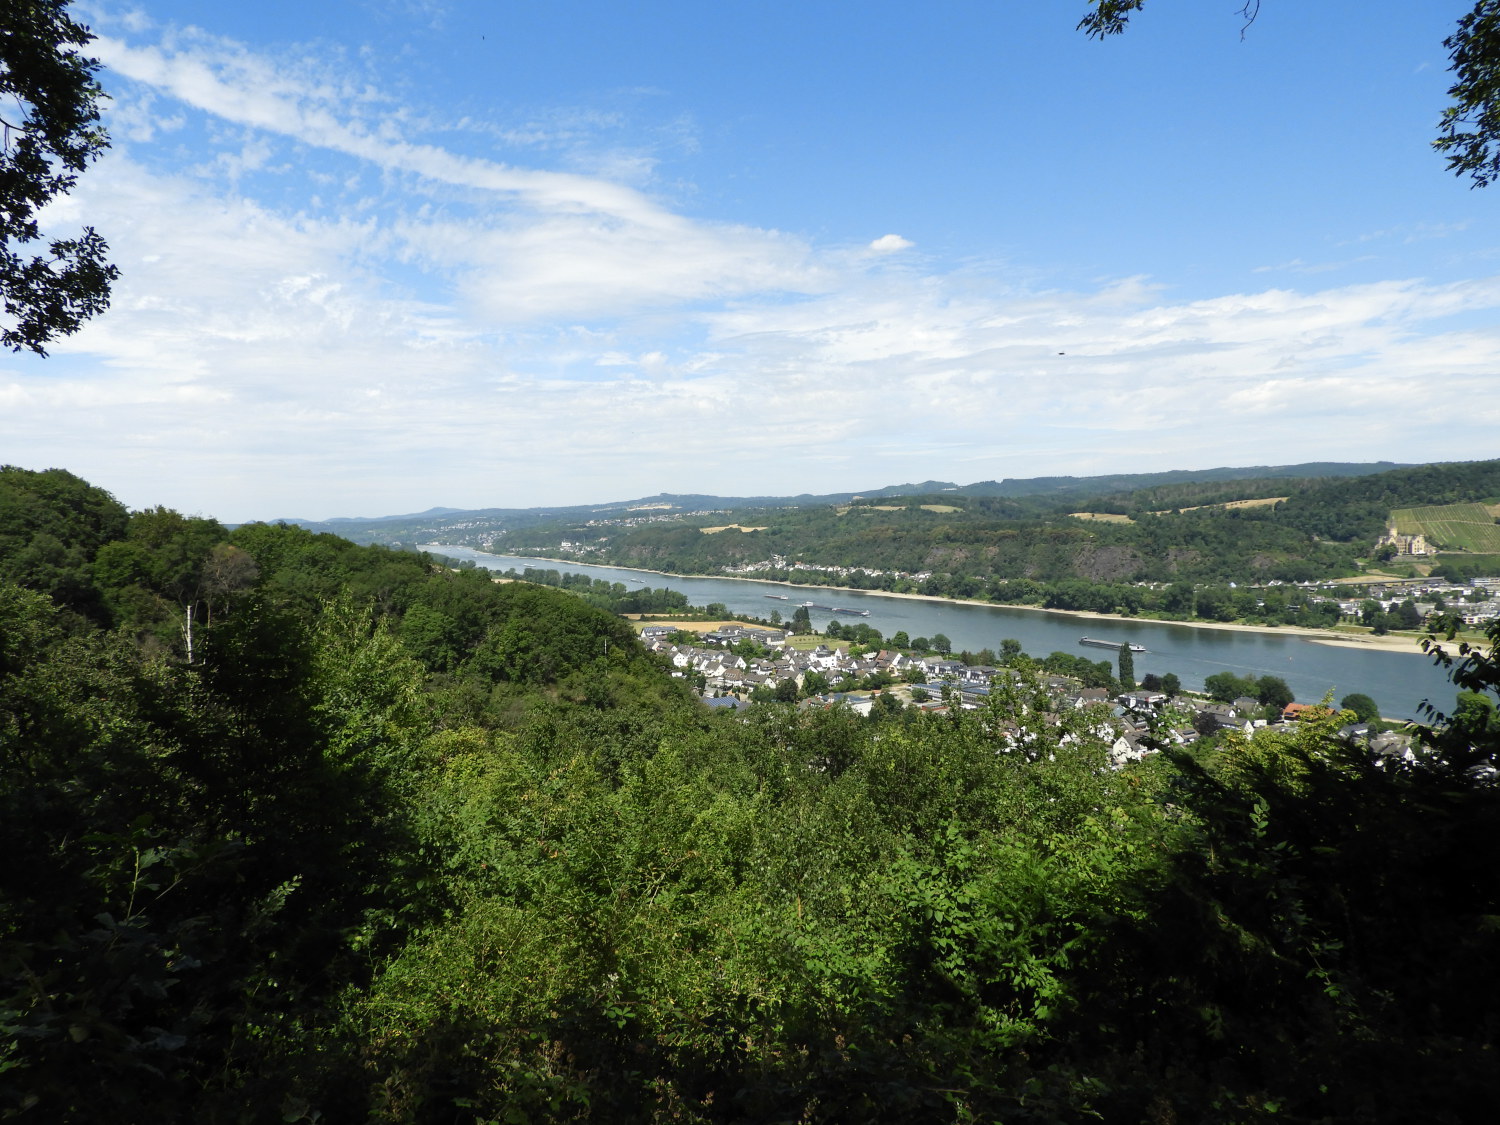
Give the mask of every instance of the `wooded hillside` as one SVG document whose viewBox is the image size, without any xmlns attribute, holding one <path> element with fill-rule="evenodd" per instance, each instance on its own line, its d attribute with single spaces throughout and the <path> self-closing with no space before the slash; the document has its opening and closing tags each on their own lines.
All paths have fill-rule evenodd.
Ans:
<svg viewBox="0 0 1500 1125">
<path fill-rule="evenodd" d="M 749 509 L 639 521 L 543 522 L 508 534 L 494 549 L 521 553 L 566 554 L 565 541 L 579 559 L 684 573 L 716 574 L 728 568 L 786 560 L 756 571 L 762 577 L 1051 605 L 1114 612 L 1171 612 L 1156 595 L 1129 592 L 1130 585 L 1182 583 L 1221 588 L 1229 598 L 1229 584 L 1297 583 L 1355 575 L 1386 530 L 1393 508 L 1500 497 L 1500 461 L 1404 468 L 1346 479 L 1281 476 L 1165 483 L 1136 492 L 1021 498 L 951 494 L 875 497 L 838 505 Z M 795 564 L 880 571 L 832 574 L 790 569 Z M 1084 604 L 1064 589 L 1080 583 L 1100 588 Z M 703 533 L 727 523 L 760 530 L 719 534 Z"/>
</svg>

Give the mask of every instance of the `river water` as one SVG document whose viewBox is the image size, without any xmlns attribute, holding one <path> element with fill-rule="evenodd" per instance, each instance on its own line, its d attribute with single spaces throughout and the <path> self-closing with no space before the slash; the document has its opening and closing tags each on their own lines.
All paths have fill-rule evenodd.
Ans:
<svg viewBox="0 0 1500 1125">
<path fill-rule="evenodd" d="M 689 576 L 489 554 L 464 547 L 430 544 L 422 549 L 495 570 L 536 568 L 583 574 L 632 587 L 648 586 L 682 591 L 695 606 L 722 602 L 731 612 L 769 618 L 774 609 L 787 620 L 800 602 L 810 600 L 821 606 L 869 610 L 869 617 L 834 615 L 827 609 L 810 609 L 814 626 L 820 629 L 830 620 L 869 624 L 887 638 L 902 630 L 914 639 L 941 633 L 950 638 L 954 651 L 998 650 L 1002 638 L 1015 638 L 1026 652 L 1038 658 L 1057 651 L 1115 662 L 1112 651 L 1079 645 L 1081 636 L 1143 644 L 1149 651 L 1134 654 L 1135 673 L 1177 673 L 1186 689 L 1201 690 L 1205 677 L 1227 669 L 1239 675 L 1275 675 L 1284 679 L 1300 701 L 1315 702 L 1332 690 L 1335 702 L 1347 693 L 1362 692 L 1374 698 L 1387 718 L 1418 718 L 1420 704 L 1430 698 L 1441 710 L 1451 711 L 1456 689 L 1414 644 L 1411 654 L 1360 650 L 1315 643 L 1295 635 L 1200 628 L 1155 621 L 1098 620 L 1061 612 L 967 605 L 821 587 L 801 587 L 761 581 Z M 765 595 L 786 595 L 786 602 Z"/>
</svg>

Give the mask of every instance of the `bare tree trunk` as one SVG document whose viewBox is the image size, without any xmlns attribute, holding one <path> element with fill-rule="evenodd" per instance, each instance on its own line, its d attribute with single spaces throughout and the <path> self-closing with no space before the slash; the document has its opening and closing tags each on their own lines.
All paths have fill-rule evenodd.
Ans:
<svg viewBox="0 0 1500 1125">
<path fill-rule="evenodd" d="M 193 621 L 195 605 L 190 601 L 185 607 L 185 621 L 183 629 L 186 649 L 187 663 L 191 664 L 193 660 Z"/>
</svg>

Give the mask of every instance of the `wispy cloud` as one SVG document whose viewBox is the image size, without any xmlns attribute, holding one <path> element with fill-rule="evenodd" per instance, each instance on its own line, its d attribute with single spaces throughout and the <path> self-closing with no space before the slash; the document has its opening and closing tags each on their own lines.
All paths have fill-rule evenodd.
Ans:
<svg viewBox="0 0 1500 1125">
<path fill-rule="evenodd" d="M 386 170 L 407 173 L 444 184 L 510 195 L 537 209 L 570 213 L 595 213 L 646 225 L 670 221 L 671 216 L 635 190 L 594 177 L 527 168 L 460 155 L 435 145 L 407 141 L 400 112 L 358 84 L 314 79 L 227 42 L 200 34 L 184 34 L 170 45 L 135 46 L 103 34 L 90 47 L 111 70 L 224 121 L 277 134 L 312 147 L 342 153 Z M 373 107 L 384 111 L 369 121 L 352 115 Z"/>
</svg>

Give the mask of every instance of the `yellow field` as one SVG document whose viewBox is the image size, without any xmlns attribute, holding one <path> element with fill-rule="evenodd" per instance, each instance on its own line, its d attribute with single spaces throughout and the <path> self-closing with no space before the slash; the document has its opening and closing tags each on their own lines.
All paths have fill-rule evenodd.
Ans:
<svg viewBox="0 0 1500 1125">
<path fill-rule="evenodd" d="M 659 617 L 627 615 L 633 627 L 639 632 L 648 625 L 670 625 L 685 632 L 705 633 L 714 631 L 729 625 L 742 625 L 746 623 L 732 620 L 712 621 L 682 621 L 667 617 Z"/>
<path fill-rule="evenodd" d="M 924 504 L 919 506 L 924 510 L 940 513 L 950 513 L 960 511 L 959 507 L 950 505 L 936 504 Z M 860 505 L 860 510 L 887 511 L 906 511 L 906 505 Z M 843 515 L 852 509 L 850 504 L 836 508 L 837 515 Z"/>
<path fill-rule="evenodd" d="M 1132 519 L 1126 515 L 1111 513 L 1079 512 L 1068 513 L 1070 517 L 1088 520 L 1094 520 L 1106 522 L 1125 523 L 1133 523 Z"/>
<path fill-rule="evenodd" d="M 1286 496 L 1252 499 L 1228 502 L 1221 506 L 1227 509 L 1271 506 L 1290 499 Z"/>
<path fill-rule="evenodd" d="M 1271 506 L 1289 499 L 1285 496 L 1273 497 L 1226 502 L 1219 504 L 1200 505 L 1168 510 L 1191 511 L 1209 509 L 1225 509 L 1250 508 Z"/>
<path fill-rule="evenodd" d="M 729 530 L 735 530 L 743 532 L 750 532 L 767 530 L 767 527 L 747 527 L 736 524 L 711 527 L 706 527 L 698 529 L 705 534 L 715 534 Z"/>
</svg>

